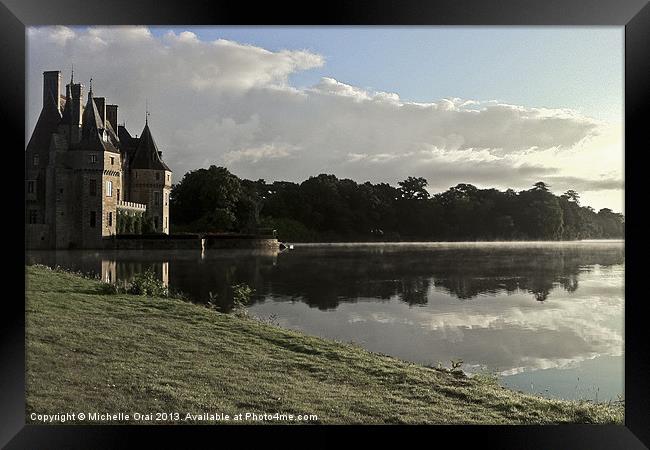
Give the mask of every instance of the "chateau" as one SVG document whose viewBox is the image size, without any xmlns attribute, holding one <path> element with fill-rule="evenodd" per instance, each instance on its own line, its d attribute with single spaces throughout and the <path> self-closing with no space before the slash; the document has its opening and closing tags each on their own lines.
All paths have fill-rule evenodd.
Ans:
<svg viewBox="0 0 650 450">
<path fill-rule="evenodd" d="M 43 105 L 38 121 L 27 146 L 25 157 L 26 204 L 25 213 L 27 247 L 40 249 L 103 248 L 108 240 L 117 233 L 118 217 L 137 216 L 152 223 L 154 232 L 170 234 L 169 198 L 172 182 L 172 171 L 164 162 L 151 133 L 147 119 L 139 138 L 131 136 L 124 125 L 118 125 L 118 105 L 106 104 L 105 97 L 94 97 L 91 82 L 85 103 L 83 97 L 83 84 L 75 83 L 72 75 L 64 96 L 61 95 L 61 71 L 46 71 L 43 75 Z"/>
</svg>

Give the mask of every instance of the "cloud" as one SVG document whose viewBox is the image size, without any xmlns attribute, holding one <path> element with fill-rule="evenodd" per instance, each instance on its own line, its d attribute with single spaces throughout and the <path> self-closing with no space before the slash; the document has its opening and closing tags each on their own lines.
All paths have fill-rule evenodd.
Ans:
<svg viewBox="0 0 650 450">
<path fill-rule="evenodd" d="M 552 176 L 545 179 L 552 185 L 550 186 L 556 190 L 566 190 L 571 189 L 579 191 L 577 192 L 608 190 L 620 190 L 624 188 L 624 181 L 617 178 L 610 178 L 588 179 L 570 176 Z"/>
<path fill-rule="evenodd" d="M 423 103 L 402 100 L 398 93 L 377 91 L 337 80 L 332 76 L 325 76 L 313 86 L 298 88 L 291 85 L 291 76 L 304 70 L 326 69 L 324 56 L 304 49 L 272 50 L 222 39 L 204 41 L 190 31 L 155 36 L 145 27 L 117 27 L 74 30 L 64 27 L 29 28 L 28 54 L 29 72 L 28 86 L 29 131 L 34 125 L 41 107 L 41 72 L 62 69 L 66 81 L 71 63 L 75 66 L 75 80 L 84 82 L 92 76 L 95 95 L 106 96 L 108 102 L 119 104 L 119 122 L 125 121 L 132 134 L 139 134 L 144 122 L 145 102 L 149 102 L 151 129 L 177 181 L 187 171 L 212 164 L 225 165 L 240 177 L 298 181 L 325 171 L 360 181 L 395 183 L 410 175 L 427 177 L 431 188 L 439 191 L 460 182 L 519 188 L 527 187 L 546 176 L 555 175 L 557 184 L 569 184 L 576 175 L 556 164 L 557 154 L 568 153 L 579 147 L 591 152 L 604 124 L 571 110 L 526 107 L 495 101 L 453 98 Z M 582 174 L 575 180 L 593 189 L 611 186 L 594 174 Z"/>
<path fill-rule="evenodd" d="M 570 294 L 558 289 L 552 291 L 547 301 L 540 303 L 532 299 L 530 293 L 518 291 L 498 298 L 485 297 L 462 303 L 442 289 L 433 286 L 427 293 L 427 305 L 412 308 L 394 296 L 386 302 L 365 302 L 360 298 L 351 303 L 342 303 L 325 317 L 301 312 L 302 308 L 310 308 L 305 304 L 278 300 L 255 304 L 251 309 L 253 314 L 264 317 L 272 312 L 283 318 L 283 326 L 301 329 L 323 336 L 335 337 L 339 340 L 360 342 L 369 349 L 424 364 L 433 364 L 453 358 L 463 358 L 465 370 L 486 366 L 504 376 L 543 369 L 572 367 L 583 361 L 603 356 L 621 356 L 624 349 L 622 310 L 624 295 L 621 279 L 623 268 L 619 265 L 593 272 L 585 270 L 580 275 L 580 289 Z M 273 293 L 275 299 L 283 297 L 281 291 Z"/>
<path fill-rule="evenodd" d="M 235 162 L 244 161 L 253 163 L 257 163 L 262 160 L 269 159 L 288 158 L 297 148 L 293 146 L 270 144 L 266 144 L 255 148 L 250 148 L 228 152 L 224 157 L 227 163 L 231 163 Z"/>
</svg>

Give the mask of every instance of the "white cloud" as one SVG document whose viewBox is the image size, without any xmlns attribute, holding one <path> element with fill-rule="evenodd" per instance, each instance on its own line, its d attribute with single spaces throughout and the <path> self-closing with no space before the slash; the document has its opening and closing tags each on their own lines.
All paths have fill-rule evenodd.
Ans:
<svg viewBox="0 0 650 450">
<path fill-rule="evenodd" d="M 572 367 L 586 360 L 603 356 L 622 356 L 624 349 L 623 320 L 624 290 L 621 284 L 622 266 L 603 268 L 596 267 L 593 271 L 581 272 L 580 289 L 570 294 L 556 287 L 544 303 L 535 301 L 530 292 L 518 291 L 508 295 L 480 297 L 461 303 L 443 289 L 433 287 L 428 290 L 426 305 L 411 308 L 396 296 L 385 302 L 364 302 L 364 298 L 358 298 L 356 302 L 341 302 L 335 310 L 328 311 L 327 316 L 300 313 L 300 308 L 309 309 L 308 304 L 281 302 L 256 304 L 252 308 L 253 314 L 263 317 L 273 312 L 284 318 L 283 326 L 301 328 L 325 336 L 335 336 L 343 342 L 354 340 L 373 350 L 425 364 L 447 361 L 453 357 L 465 360 L 463 368 L 469 370 L 486 365 L 503 376 L 543 369 Z M 275 292 L 280 298 L 283 292 Z"/>
<path fill-rule="evenodd" d="M 241 177 L 299 181 L 325 171 L 362 181 L 394 183 L 410 175 L 427 177 L 433 190 L 441 190 L 460 182 L 501 187 L 525 188 L 546 176 L 574 177 L 591 182 L 600 180 L 603 167 L 593 156 L 603 154 L 603 145 L 610 149 L 606 161 L 622 161 L 622 135 L 608 134 L 606 125 L 571 110 L 534 108 L 491 101 L 451 98 L 425 103 L 403 101 L 397 93 L 380 92 L 342 82 L 329 75 L 312 87 L 300 88 L 290 85 L 291 74 L 325 66 L 324 56 L 303 49 L 275 51 L 222 39 L 202 42 L 193 32 L 168 33 L 158 39 L 145 27 L 107 27 L 76 31 L 61 26 L 29 29 L 29 130 L 34 125 L 41 107 L 41 73 L 45 70 L 62 70 L 67 80 L 71 63 L 75 64 L 75 79 L 84 82 L 92 76 L 95 95 L 106 96 L 109 103 L 119 103 L 119 122 L 126 120 L 131 134 L 138 134 L 144 122 L 145 101 L 149 102 L 151 128 L 168 164 L 172 167 L 178 180 L 186 171 L 211 164 L 225 165 Z M 613 183 L 590 183 L 590 189 L 612 188 Z M 622 179 L 622 170 L 605 177 L 610 180 Z M 580 167 L 563 164 L 564 160 L 575 163 L 581 161 Z M 289 166 L 282 160 L 295 156 Z"/>
<path fill-rule="evenodd" d="M 240 161 L 244 161 L 253 163 L 257 163 L 262 160 L 269 159 L 285 158 L 290 156 L 298 148 L 290 145 L 266 144 L 258 147 L 232 151 L 225 154 L 225 159 L 227 163 L 231 163 Z"/>
</svg>

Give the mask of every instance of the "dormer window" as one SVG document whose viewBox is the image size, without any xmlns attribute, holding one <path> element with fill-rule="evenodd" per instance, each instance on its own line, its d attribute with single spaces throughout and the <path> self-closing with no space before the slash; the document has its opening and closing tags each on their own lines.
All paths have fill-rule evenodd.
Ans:
<svg viewBox="0 0 650 450">
<path fill-rule="evenodd" d="M 102 133 L 102 138 L 104 142 L 107 142 L 108 138 L 106 131 L 104 130 Z"/>
<path fill-rule="evenodd" d="M 38 166 L 39 164 L 39 154 L 34 154 L 33 157 L 33 166 Z"/>
</svg>

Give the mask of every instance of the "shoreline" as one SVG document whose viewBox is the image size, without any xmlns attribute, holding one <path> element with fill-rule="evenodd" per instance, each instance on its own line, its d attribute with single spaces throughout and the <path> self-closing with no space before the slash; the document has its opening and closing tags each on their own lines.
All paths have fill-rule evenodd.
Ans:
<svg viewBox="0 0 650 450">
<path fill-rule="evenodd" d="M 554 400 L 511 390 L 484 376 L 467 377 L 462 373 L 425 367 L 362 349 L 358 346 L 310 336 L 253 319 L 226 314 L 176 299 L 106 293 L 103 283 L 73 274 L 40 267 L 27 266 L 27 398 L 26 421 L 31 424 L 30 414 L 54 414 L 63 412 L 90 411 L 113 413 L 175 411 L 181 414 L 253 412 L 311 414 L 318 417 L 309 423 L 424 423 L 439 424 L 623 423 L 622 405 L 577 401 Z M 163 423 L 206 423 L 198 420 L 187 422 L 182 420 Z M 140 423 L 160 423 L 153 420 Z"/>
</svg>

